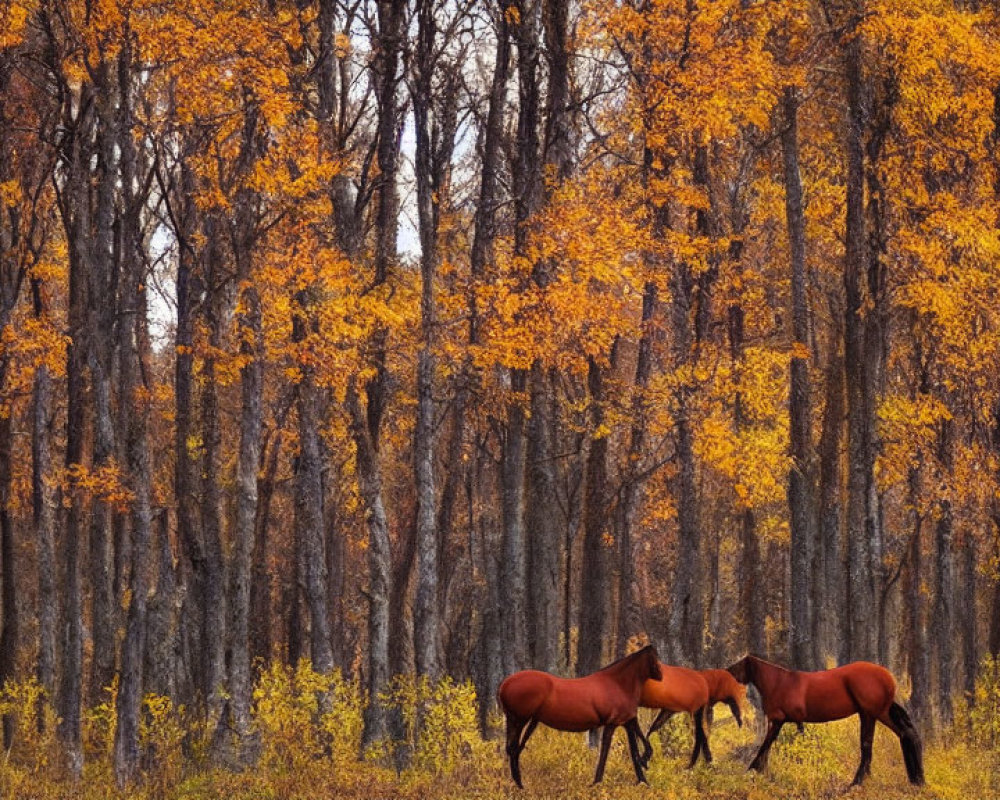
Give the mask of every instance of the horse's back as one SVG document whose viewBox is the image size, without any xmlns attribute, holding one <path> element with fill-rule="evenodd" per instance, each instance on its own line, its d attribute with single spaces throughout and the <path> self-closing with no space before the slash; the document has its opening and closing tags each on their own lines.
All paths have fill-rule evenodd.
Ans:
<svg viewBox="0 0 1000 800">
<path fill-rule="evenodd" d="M 877 717 L 885 713 L 893 701 L 896 687 L 892 674 L 882 666 L 869 662 L 855 662 L 832 669 L 802 674 L 805 678 L 806 705 L 808 709 L 806 721 L 826 721 L 845 717 L 861 711 Z"/>
<path fill-rule="evenodd" d="M 640 699 L 640 705 L 648 707 L 669 709 L 675 711 L 693 711 L 706 705 L 709 700 L 709 686 L 705 677 L 696 670 L 680 667 L 666 665 L 661 663 L 660 667 L 662 676 L 660 680 L 648 680 L 644 683 Z"/>
<path fill-rule="evenodd" d="M 498 700 L 505 713 L 524 718 L 531 718 L 552 691 L 552 686 L 556 678 L 548 673 L 536 670 L 524 670 L 513 674 L 504 679 L 500 685 L 497 694 Z"/>
</svg>

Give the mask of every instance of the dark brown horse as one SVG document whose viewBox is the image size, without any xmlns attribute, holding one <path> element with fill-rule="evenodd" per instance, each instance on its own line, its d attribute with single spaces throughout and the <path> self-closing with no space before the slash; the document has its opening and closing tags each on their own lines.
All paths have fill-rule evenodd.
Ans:
<svg viewBox="0 0 1000 800">
<path fill-rule="evenodd" d="M 636 719 L 640 693 L 646 680 L 660 678 L 659 661 L 654 647 L 648 646 L 592 674 L 577 679 L 564 679 L 541 671 L 527 670 L 515 673 L 504 680 L 498 690 L 498 701 L 506 716 L 506 751 L 509 759 L 512 778 L 518 787 L 523 787 L 518 758 L 539 722 L 557 730 L 581 732 L 603 727 L 601 747 L 594 783 L 601 782 L 614 730 L 620 726 L 626 727 L 631 755 L 638 782 L 646 783 L 638 751 L 637 737 L 641 735 Z"/>
<path fill-rule="evenodd" d="M 852 785 L 860 784 L 870 772 L 873 739 L 876 720 L 894 732 L 900 741 L 908 777 L 911 783 L 921 785 L 924 781 L 920 738 L 906 710 L 895 700 L 896 683 L 890 672 L 881 666 L 867 662 L 856 662 L 833 669 L 814 672 L 805 672 L 790 670 L 749 655 L 727 668 L 738 682 L 755 685 L 761 696 L 768 727 L 764 740 L 749 768 L 760 771 L 766 767 L 770 748 L 785 722 L 801 723 L 827 722 L 858 714 L 860 718 L 861 761 Z"/>
</svg>

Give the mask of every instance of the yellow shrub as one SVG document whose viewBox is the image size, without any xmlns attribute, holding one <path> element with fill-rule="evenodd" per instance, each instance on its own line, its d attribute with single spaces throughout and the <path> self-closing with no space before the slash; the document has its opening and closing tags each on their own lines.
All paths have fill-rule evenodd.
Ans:
<svg viewBox="0 0 1000 800">
<path fill-rule="evenodd" d="M 391 750 L 404 746 L 412 755 L 411 767 L 443 775 L 450 771 L 462 760 L 467 760 L 490 749 L 479 734 L 475 690 L 470 681 L 458 685 L 449 677 L 432 684 L 426 677 L 398 676 L 393 680 L 390 690 L 379 698 L 387 708 L 401 711 L 405 729 L 404 741 L 387 743 Z"/>
<path fill-rule="evenodd" d="M 359 750 L 362 724 L 363 703 L 361 692 L 356 682 L 346 681 L 338 670 L 329 675 L 322 675 L 314 671 L 305 659 L 293 670 L 277 662 L 263 673 L 254 692 L 254 722 L 261 736 L 262 758 L 267 765 L 296 768 L 327 753 L 338 759 L 355 758 Z"/>
<path fill-rule="evenodd" d="M 995 752 L 1000 748 L 1000 659 L 987 655 L 983 661 L 976 682 L 975 693 L 970 711 L 970 728 L 972 743 Z"/>
</svg>

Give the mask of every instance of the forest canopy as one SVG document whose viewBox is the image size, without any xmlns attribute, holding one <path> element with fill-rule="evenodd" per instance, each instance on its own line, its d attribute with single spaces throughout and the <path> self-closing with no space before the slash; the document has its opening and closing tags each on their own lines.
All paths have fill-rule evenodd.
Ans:
<svg viewBox="0 0 1000 800">
<path fill-rule="evenodd" d="M 984 0 L 267 0 L 0 0 L 0 684 L 37 678 L 71 774 L 84 769 L 86 716 L 115 688 L 113 766 L 121 786 L 139 776 L 144 696 L 166 697 L 205 726 L 213 755 L 247 752 L 258 682 L 305 658 L 316 676 L 357 681 L 360 749 L 402 736 L 400 705 L 387 702 L 396 675 L 472 682 L 484 730 L 502 676 L 527 666 L 568 675 L 589 673 L 649 640 L 669 663 L 718 668 L 751 651 L 806 670 L 864 658 L 904 675 L 912 714 L 923 725 L 951 725 L 959 697 L 974 698 L 981 659 L 1000 650 L 1000 5 Z M 17 726 L 7 712 L 3 730 L 10 747 Z"/>
</svg>

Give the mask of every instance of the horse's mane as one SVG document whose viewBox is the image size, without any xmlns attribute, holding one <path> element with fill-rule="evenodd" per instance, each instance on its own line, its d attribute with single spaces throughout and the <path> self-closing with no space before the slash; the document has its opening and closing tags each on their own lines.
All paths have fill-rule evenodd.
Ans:
<svg viewBox="0 0 1000 800">
<path fill-rule="evenodd" d="M 598 672 L 604 672 L 629 663 L 648 651 L 654 649 L 654 646 L 650 644 L 632 653 L 627 655 L 600 669 Z"/>
</svg>

